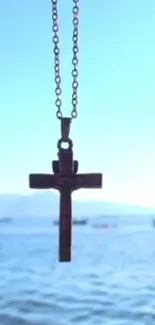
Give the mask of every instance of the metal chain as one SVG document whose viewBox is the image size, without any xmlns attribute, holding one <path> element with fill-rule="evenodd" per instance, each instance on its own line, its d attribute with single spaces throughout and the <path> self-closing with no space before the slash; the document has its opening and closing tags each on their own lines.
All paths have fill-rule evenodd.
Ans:
<svg viewBox="0 0 155 325">
<path fill-rule="evenodd" d="M 79 16 L 79 8 L 78 4 L 79 0 L 73 0 L 74 4 L 73 9 L 73 38 L 72 36 L 73 44 L 73 57 L 72 62 L 73 68 L 72 73 L 73 79 L 72 86 L 73 90 L 72 99 L 72 103 L 73 109 L 71 113 L 72 118 L 76 118 L 77 116 L 78 95 L 78 73 L 78 54 L 79 50 L 78 43 L 78 34 Z"/>
<path fill-rule="evenodd" d="M 53 34 L 54 52 L 54 63 L 55 79 L 56 89 L 55 87 L 56 100 L 55 102 L 57 109 L 56 115 L 58 119 L 61 119 L 63 115 L 61 109 L 62 105 L 61 94 L 62 93 L 61 86 L 60 65 L 60 58 L 59 37 L 59 33 L 58 12 L 58 8 L 57 6 L 58 0 L 51 0 L 52 4 L 52 16 L 53 24 L 52 28 L 54 35 Z M 72 66 L 73 64 L 72 75 L 73 79 L 72 86 L 73 91 L 72 94 L 72 106 L 71 117 L 72 119 L 77 117 L 78 94 L 78 54 L 79 50 L 78 43 L 78 36 L 79 14 L 79 8 L 78 4 L 79 0 L 73 0 L 73 7 L 72 11 L 73 15 L 73 34 L 72 38 L 73 44 L 73 51 Z"/>
<path fill-rule="evenodd" d="M 52 16 L 53 24 L 52 28 L 53 32 L 54 54 L 54 62 L 55 78 L 55 82 L 56 86 L 55 90 L 56 98 L 55 105 L 56 103 L 57 110 L 56 114 L 57 118 L 61 119 L 62 118 L 61 105 L 62 107 L 61 94 L 61 86 L 60 67 L 60 55 L 59 40 L 58 31 L 59 33 L 58 16 L 58 11 L 57 4 L 57 0 L 52 0 Z"/>
</svg>

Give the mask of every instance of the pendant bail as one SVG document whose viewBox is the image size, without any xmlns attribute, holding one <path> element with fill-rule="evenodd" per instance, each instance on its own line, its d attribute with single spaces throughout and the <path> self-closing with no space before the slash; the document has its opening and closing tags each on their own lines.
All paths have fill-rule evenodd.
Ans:
<svg viewBox="0 0 155 325">
<path fill-rule="evenodd" d="M 58 140 L 57 147 L 60 151 L 63 147 L 63 143 L 64 143 L 68 144 L 68 148 L 64 150 L 71 150 L 73 146 L 73 142 L 72 141 L 69 137 L 71 121 L 73 119 L 69 118 L 63 117 L 61 119 L 61 138 Z"/>
<path fill-rule="evenodd" d="M 61 118 L 61 133 L 62 141 L 64 142 L 68 142 L 69 138 L 70 128 L 71 122 L 71 118 L 65 118 L 67 117 L 63 118 L 65 117 Z"/>
</svg>

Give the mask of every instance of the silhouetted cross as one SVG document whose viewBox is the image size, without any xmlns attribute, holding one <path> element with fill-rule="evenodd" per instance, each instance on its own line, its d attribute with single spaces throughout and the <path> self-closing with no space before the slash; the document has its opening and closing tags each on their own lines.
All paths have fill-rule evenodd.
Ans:
<svg viewBox="0 0 155 325">
<path fill-rule="evenodd" d="M 64 261 L 68 262 L 71 261 L 71 243 L 72 231 L 71 233 L 72 225 L 72 200 L 71 195 L 73 191 L 84 188 L 86 189 L 93 188 L 102 188 L 102 174 L 98 173 L 94 174 L 93 173 L 85 174 L 76 174 L 78 169 L 78 162 L 73 160 L 73 153 L 71 144 L 68 149 L 61 148 L 61 139 L 59 145 L 58 160 L 53 161 L 53 170 L 54 174 L 29 174 L 29 184 L 30 188 L 37 189 L 57 189 L 60 193 L 60 213 L 59 236 L 59 261 Z"/>
</svg>

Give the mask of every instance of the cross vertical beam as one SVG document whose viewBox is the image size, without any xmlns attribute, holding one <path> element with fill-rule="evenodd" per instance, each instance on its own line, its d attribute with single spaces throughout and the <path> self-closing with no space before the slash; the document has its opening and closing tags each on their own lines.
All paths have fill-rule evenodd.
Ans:
<svg viewBox="0 0 155 325">
<path fill-rule="evenodd" d="M 65 260 L 66 261 L 71 261 L 71 256 L 72 236 L 72 208 L 71 195 L 71 191 L 69 190 L 65 190 L 60 192 L 60 214 L 59 218 L 60 222 L 59 227 L 59 260 L 60 262 Z"/>
</svg>

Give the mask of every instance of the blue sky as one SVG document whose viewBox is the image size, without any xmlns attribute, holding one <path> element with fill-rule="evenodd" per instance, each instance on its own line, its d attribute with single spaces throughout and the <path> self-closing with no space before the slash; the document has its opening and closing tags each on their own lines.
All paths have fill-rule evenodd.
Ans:
<svg viewBox="0 0 155 325">
<path fill-rule="evenodd" d="M 107 1 L 101 0 L 95 1 L 81 0 L 80 7 L 80 26 L 79 107 L 79 115 L 72 125 L 71 135 L 74 142 L 75 157 L 80 161 L 80 172 L 104 172 L 103 190 L 90 191 L 80 191 L 76 194 L 76 198 L 89 199 L 101 199 L 110 201 L 136 203 L 155 207 L 155 94 L 154 90 L 155 80 L 155 22 L 154 18 L 155 6 L 154 0 L 125 0 Z M 60 125 L 55 116 L 55 99 L 54 88 L 51 7 L 50 1 L 40 0 L 15 1 L 7 0 L 0 3 L 0 38 L 1 42 L 0 61 L 0 105 L 1 109 L 0 124 L 0 143 L 1 153 L 0 176 L 0 192 L 14 192 L 24 193 L 28 192 L 28 172 L 51 172 L 51 160 L 56 158 L 56 144 L 60 134 Z M 71 54 L 72 16 L 71 11 L 72 1 L 61 0 L 60 5 L 60 28 L 62 64 L 63 112 L 67 115 L 71 113 Z"/>
</svg>

